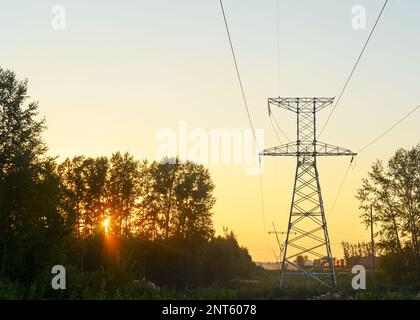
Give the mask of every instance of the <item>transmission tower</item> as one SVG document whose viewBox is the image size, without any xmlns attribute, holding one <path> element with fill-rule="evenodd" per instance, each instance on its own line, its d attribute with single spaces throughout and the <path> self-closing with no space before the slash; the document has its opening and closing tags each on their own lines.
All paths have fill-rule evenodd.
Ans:
<svg viewBox="0 0 420 320">
<path fill-rule="evenodd" d="M 329 287 L 336 287 L 337 285 L 326 221 L 317 166 L 317 156 L 355 156 L 356 154 L 349 150 L 317 141 L 316 120 L 316 113 L 334 102 L 334 98 L 279 98 L 268 98 L 269 113 L 271 116 L 271 108 L 276 106 L 296 113 L 297 119 L 297 141 L 284 144 L 264 150 L 260 155 L 265 156 L 280 156 L 297 157 L 297 162 L 293 192 L 286 238 L 281 265 L 281 272 L 280 285 L 283 289 L 286 276 L 305 276 Z M 296 262 L 297 257 L 307 255 L 314 259 L 314 266 L 307 267 L 300 265 Z M 294 270 L 290 270 L 291 266 Z"/>
</svg>

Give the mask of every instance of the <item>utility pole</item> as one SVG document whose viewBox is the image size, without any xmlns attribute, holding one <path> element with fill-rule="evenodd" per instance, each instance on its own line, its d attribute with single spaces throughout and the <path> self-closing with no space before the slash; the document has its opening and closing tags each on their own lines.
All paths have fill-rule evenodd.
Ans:
<svg viewBox="0 0 420 320">
<path fill-rule="evenodd" d="M 276 238 L 280 251 L 280 259 L 281 259 L 283 247 L 280 240 L 278 236 L 279 234 L 282 235 L 286 234 L 286 232 L 281 232 L 277 231 L 275 227 L 274 222 L 272 223 L 273 227 L 273 231 L 269 231 L 268 233 L 269 235 L 274 234 Z"/>
<path fill-rule="evenodd" d="M 374 235 L 373 224 L 374 226 L 373 217 L 373 206 L 371 203 L 370 207 L 370 211 L 371 237 L 371 247 L 372 263 L 372 267 L 373 279 L 375 276 L 375 254 L 374 239 Z"/>
<path fill-rule="evenodd" d="M 287 234 L 287 232 L 283 231 L 278 231 L 276 230 L 274 222 L 272 223 L 273 227 L 273 231 L 269 231 L 268 234 L 270 235 L 274 234 L 276 238 L 279 247 L 280 253 L 279 261 L 281 264 L 282 255 L 284 246 L 278 235 L 284 236 L 283 235 Z M 298 234 L 294 232 L 293 232 L 293 234 Z"/>
<path fill-rule="evenodd" d="M 274 255 L 276 259 L 277 260 L 278 260 L 280 264 L 280 268 L 284 267 L 283 266 L 282 259 L 284 246 L 278 235 L 284 236 L 283 235 L 287 234 L 287 232 L 281 231 L 277 231 L 275 226 L 274 222 L 272 223 L 273 227 L 273 231 L 269 231 L 268 234 L 270 235 L 274 234 L 276 238 L 279 247 L 280 253 L 279 251 L 279 255 L 278 259 L 277 256 L 274 251 Z M 293 234 L 296 234 L 294 231 Z"/>
<path fill-rule="evenodd" d="M 317 166 L 317 157 L 324 156 L 353 156 L 357 155 L 350 150 L 317 141 L 316 120 L 317 112 L 333 103 L 334 98 L 278 98 L 268 98 L 268 110 L 270 115 L 272 107 L 279 107 L 295 113 L 297 118 L 297 137 L 296 141 L 264 150 L 260 155 L 265 156 L 278 156 L 295 157 L 297 161 L 294 185 L 289 217 L 287 233 L 283 255 L 281 270 L 280 287 L 283 288 L 286 276 L 296 277 L 300 275 L 314 280 L 330 288 L 335 288 L 337 285 L 326 221 Z M 308 255 L 317 260 L 313 267 L 308 269 L 298 265 L 294 260 L 300 255 Z M 286 263 L 296 269 L 296 271 L 289 271 L 284 267 Z M 297 235 L 293 236 L 294 231 Z"/>
</svg>

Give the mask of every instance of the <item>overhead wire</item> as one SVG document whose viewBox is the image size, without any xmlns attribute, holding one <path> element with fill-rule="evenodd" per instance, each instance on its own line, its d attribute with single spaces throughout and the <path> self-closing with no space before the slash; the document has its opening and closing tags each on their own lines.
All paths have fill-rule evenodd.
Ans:
<svg viewBox="0 0 420 320">
<path fill-rule="evenodd" d="M 280 145 L 281 144 L 282 144 L 281 140 L 274 125 L 273 121 L 271 117 L 271 116 L 269 117 L 271 126 L 277 139 Z"/>
<path fill-rule="evenodd" d="M 233 59 L 239 84 L 243 100 L 247 115 L 250 127 L 251 127 L 253 135 L 256 144 L 257 146 L 257 140 L 255 131 L 250 114 L 250 113 L 245 93 L 242 81 L 240 74 L 236 56 L 231 36 L 225 11 L 222 0 L 219 0 L 224 20 L 226 30 Z"/>
<path fill-rule="evenodd" d="M 357 152 L 358 155 L 363 151 L 374 144 L 386 135 L 400 124 L 406 119 L 413 114 L 419 109 L 420 109 L 420 105 L 418 105 L 412 109 L 400 119 L 390 127 L 374 139 L 365 145 L 360 149 Z M 348 175 L 353 161 L 353 157 L 347 169 L 340 186 L 338 191 L 335 197 L 334 201 L 330 210 L 330 216 L 333 211 L 335 207 L 336 203 L 344 185 Z"/>
<path fill-rule="evenodd" d="M 254 127 L 250 113 L 246 96 L 239 69 L 237 60 L 229 27 L 228 23 L 227 18 L 222 0 L 219 0 L 220 5 L 223 16 L 225 26 L 234 63 L 237 77 L 239 84 L 242 96 L 248 119 L 252 132 L 257 149 L 259 150 L 258 142 L 256 137 L 256 133 Z M 266 222 L 265 217 L 264 196 L 263 185 L 261 165 L 261 159 L 259 159 L 260 163 L 260 175 L 259 173 L 260 189 L 261 202 L 263 225 L 265 235 L 266 233 Z"/>
<path fill-rule="evenodd" d="M 284 131 L 280 128 L 279 124 L 274 115 L 271 111 L 270 113 L 270 117 L 272 117 L 276 125 L 278 130 L 280 131 L 284 138 L 289 142 L 291 141 L 290 139 Z"/>
<path fill-rule="evenodd" d="M 320 131 L 317 138 L 319 138 L 322 134 L 326 127 L 330 119 L 341 99 L 348 86 L 353 75 L 369 43 L 380 20 L 387 5 L 389 1 L 390 0 L 385 0 L 385 1 L 376 20 L 364 45 L 348 77 L 346 82 L 339 95 L 326 121 Z"/>
<path fill-rule="evenodd" d="M 351 79 L 367 47 L 389 1 L 390 0 L 385 0 L 385 1 L 369 35 L 346 81 L 344 86 L 339 95 L 331 111 L 318 136 L 318 139 L 324 131 L 339 103 L 350 82 Z M 242 80 L 240 74 L 237 60 L 230 32 L 225 11 L 222 0 L 219 0 L 229 41 L 231 51 L 239 84 L 244 104 L 248 119 L 253 135 L 255 143 L 258 149 L 258 144 L 255 131 L 249 109 Z M 401 119 L 388 129 L 363 147 L 357 152 L 358 154 L 366 149 L 375 143 L 391 131 L 412 114 L 420 108 L 419 104 Z M 346 171 L 335 198 L 331 210 L 333 210 L 350 171 L 353 160 L 353 157 Z M 265 212 L 264 205 L 262 175 L 260 171 L 260 187 L 262 211 L 264 227 L 264 232 L 266 232 Z M 287 140 L 290 140 L 280 127 L 275 117 L 272 117 L 270 111 L 270 121 L 279 143 L 281 140 L 276 131 L 272 119 L 276 124 L 277 128 Z M 279 34 L 279 1 L 278 6 L 277 16 L 278 22 L 277 29 L 277 33 L 278 41 L 277 39 L 278 59 L 280 54 L 279 45 L 280 47 Z M 279 88 L 280 86 L 280 69 L 279 71 Z"/>
<path fill-rule="evenodd" d="M 330 120 L 332 115 L 336 109 L 343 95 L 346 90 L 355 71 L 372 37 L 387 5 L 390 0 L 385 0 L 382 6 L 378 16 L 362 49 L 340 93 L 326 121 L 320 131 L 317 138 L 321 136 Z M 330 214 L 332 213 L 335 207 L 336 203 L 344 185 L 350 171 L 352 162 L 354 158 L 353 157 L 346 171 L 334 200 L 333 204 L 330 210 Z M 400 123 L 403 119 L 380 136 L 361 149 L 357 152 L 358 154 L 365 149 L 374 143 L 382 137 Z M 414 112 L 415 110 L 411 111 Z"/>
<path fill-rule="evenodd" d="M 329 215 L 331 215 L 334 210 L 336 204 L 339 197 L 341 193 L 346 180 L 350 171 L 353 159 L 355 158 L 353 157 L 344 175 L 341 183 L 335 197 L 332 205 L 329 211 Z"/>
<path fill-rule="evenodd" d="M 370 142 L 361 148 L 357 153 L 359 153 L 363 151 L 375 143 L 382 138 L 396 127 L 406 119 L 420 108 L 420 105 L 417 105 L 417 106 L 407 113 L 404 117 L 399 120 L 393 125 L 388 129 L 381 134 Z"/>
</svg>

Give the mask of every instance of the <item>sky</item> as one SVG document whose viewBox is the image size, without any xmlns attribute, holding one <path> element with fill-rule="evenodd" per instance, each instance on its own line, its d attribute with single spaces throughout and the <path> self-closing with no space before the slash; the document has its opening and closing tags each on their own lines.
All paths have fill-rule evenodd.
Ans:
<svg viewBox="0 0 420 320">
<path fill-rule="evenodd" d="M 116 151 L 128 151 L 140 159 L 154 159 L 162 143 L 158 135 L 172 130 L 180 142 L 183 126 L 210 138 L 212 130 L 240 130 L 244 138 L 250 129 L 234 67 L 219 2 L 215 0 L 96 1 L 64 0 L 46 1 L 0 0 L 0 67 L 15 71 L 19 78 L 29 78 L 30 99 L 40 103 L 39 113 L 46 118 L 48 129 L 45 134 L 50 153 L 62 159 L 82 154 L 89 156 L 109 155 Z M 224 4 L 254 127 L 264 134 L 264 147 L 279 145 L 267 113 L 267 98 L 277 96 L 333 97 L 338 95 L 366 39 L 383 3 L 379 0 L 319 0 L 225 0 Z M 350 84 L 320 140 L 356 151 L 390 127 L 420 102 L 419 78 L 420 70 L 419 53 L 420 3 L 416 1 L 390 0 L 388 5 Z M 292 158 L 265 158 L 262 176 L 264 215 L 262 211 L 259 175 L 246 174 L 247 163 L 216 164 L 213 160 L 208 163 L 215 185 L 214 227 L 219 235 L 225 226 L 235 232 L 241 245 L 248 248 L 255 261 L 274 261 L 273 249 L 277 249 L 274 238 L 267 234 L 273 221 L 279 231 L 285 230 L 288 218 L 296 160 Z M 420 113 L 418 111 L 382 139 L 358 155 L 338 198 L 335 207 L 331 209 L 350 159 L 338 157 L 318 160 L 321 183 L 333 254 L 342 257 L 341 241 L 367 241 L 371 233 L 360 223 L 358 203 L 354 196 L 371 165 L 377 159 L 388 160 L 398 148 L 410 148 L 418 143 Z M 286 110 L 273 110 L 281 128 L 294 140 L 296 120 Z M 362 5 L 366 10 L 366 28 L 354 30 L 352 7 Z M 58 13 L 51 11 L 58 5 L 65 10 L 65 29 L 57 29 L 51 24 Z M 325 109 L 318 114 L 320 123 L 324 123 L 330 109 Z"/>
</svg>

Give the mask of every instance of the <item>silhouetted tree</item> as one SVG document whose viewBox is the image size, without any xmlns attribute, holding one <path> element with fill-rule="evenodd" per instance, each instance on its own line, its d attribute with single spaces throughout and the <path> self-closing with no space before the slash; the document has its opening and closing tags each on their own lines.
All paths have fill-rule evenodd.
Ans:
<svg viewBox="0 0 420 320">
<path fill-rule="evenodd" d="M 109 208 L 112 219 L 111 220 L 115 235 L 119 236 L 123 235 L 127 236 L 131 234 L 132 230 L 132 222 L 134 219 L 136 213 L 137 203 L 140 197 L 140 177 L 139 162 L 127 153 L 123 154 L 118 152 L 113 154 L 110 160 L 110 171 L 107 185 L 109 196 Z"/>
<path fill-rule="evenodd" d="M 76 213 L 77 227 L 76 234 L 85 237 L 92 235 L 103 217 L 108 213 L 108 192 L 106 183 L 108 178 L 109 164 L 106 157 L 92 158 L 87 158 L 79 156 L 72 159 L 67 159 L 58 166 L 58 173 L 60 177 L 63 194 L 63 199 L 68 206 Z"/>
<path fill-rule="evenodd" d="M 166 160 L 159 163 L 155 162 L 151 163 L 148 170 L 150 179 L 149 189 L 143 195 L 141 205 L 145 218 L 150 220 L 149 224 L 154 224 L 159 233 L 158 237 L 165 239 L 172 237 L 188 238 L 192 235 L 198 235 L 203 238 L 210 239 L 213 234 L 213 228 L 211 218 L 211 210 L 215 202 L 213 195 L 214 186 L 209 173 L 202 165 L 196 164 L 188 161 L 183 163 L 178 159 Z"/>
<path fill-rule="evenodd" d="M 53 297 L 118 297 L 123 292 L 130 297 L 134 284 L 134 279 L 149 278 L 158 283 L 176 287 L 188 287 L 248 276 L 255 267 L 246 249 L 240 247 L 233 233 L 215 238 L 211 217 L 215 199 L 213 195 L 214 187 L 209 171 L 203 166 L 189 161 L 182 162 L 178 159 L 165 159 L 161 162 L 139 162 L 130 154 L 114 153 L 110 158 L 77 156 L 57 165 L 56 160 L 47 155 L 47 148 L 42 139 L 44 121 L 37 118 L 38 103 L 27 103 L 27 81 L 18 81 L 13 72 L 0 69 L 0 288 L 4 288 L 2 280 L 12 281 L 25 292 L 38 298 Z M 63 293 L 58 293 L 50 289 L 50 269 L 55 264 L 65 264 L 72 284 L 77 287 Z M 106 216 L 111 218 L 111 234 L 104 233 L 101 224 Z"/>
<path fill-rule="evenodd" d="M 193 235 L 198 235 L 206 239 L 210 239 L 213 235 L 213 226 L 211 218 L 211 210 L 215 203 L 215 199 L 213 196 L 214 185 L 207 169 L 200 165 L 190 162 L 186 162 L 180 166 L 180 172 L 175 189 L 177 213 L 173 220 L 175 235 L 183 238 L 187 238 Z"/>
<path fill-rule="evenodd" d="M 60 200 L 59 180 L 55 173 L 56 167 L 54 160 L 46 155 L 47 148 L 43 141 L 41 136 L 44 129 L 44 120 L 37 120 L 37 112 L 38 104 L 33 102 L 25 106 L 27 99 L 27 80 L 23 81 L 17 80 L 15 74 L 11 71 L 0 69 L 0 228 L 1 266 L 2 274 L 13 278 L 17 277 L 25 281 L 30 281 L 49 262 L 55 258 L 59 260 L 60 254 L 55 248 L 59 245 L 58 240 L 66 234 L 67 215 Z"/>
<path fill-rule="evenodd" d="M 409 251 L 414 258 L 416 269 L 420 270 L 419 260 L 420 200 L 420 144 L 410 150 L 401 149 L 389 160 L 386 169 L 381 161 L 378 161 L 372 165 L 372 170 L 368 174 L 368 178 L 363 180 L 362 186 L 358 191 L 356 198 L 360 200 L 360 207 L 363 211 L 361 217 L 366 225 L 370 226 L 370 206 L 373 205 L 373 219 L 378 228 L 378 235 L 380 236 L 379 247 L 386 253 L 398 254 L 402 257 Z"/>
<path fill-rule="evenodd" d="M 158 230 L 159 237 L 167 239 L 173 235 L 172 223 L 176 214 L 176 195 L 175 188 L 178 182 L 181 169 L 181 164 L 179 159 L 165 159 L 159 163 L 155 161 L 150 164 L 149 169 L 151 184 L 149 185 L 149 189 L 144 196 L 142 206 L 147 212 L 148 218 L 152 219 Z"/>
</svg>

